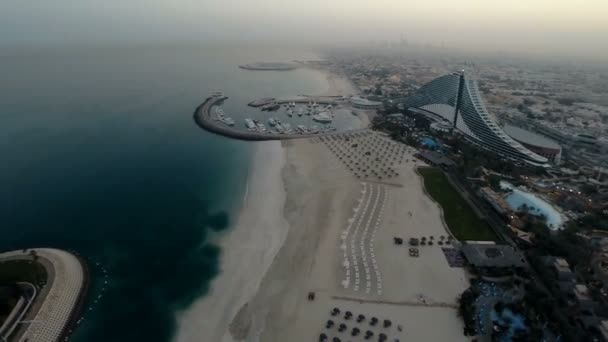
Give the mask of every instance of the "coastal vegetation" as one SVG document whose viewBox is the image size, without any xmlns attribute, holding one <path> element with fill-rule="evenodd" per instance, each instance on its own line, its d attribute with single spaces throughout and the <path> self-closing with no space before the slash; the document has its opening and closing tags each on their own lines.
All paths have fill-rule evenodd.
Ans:
<svg viewBox="0 0 608 342">
<path fill-rule="evenodd" d="M 441 205 L 445 221 L 453 235 L 460 240 L 473 240 L 477 241 L 492 240 L 496 240 L 497 237 L 488 224 L 484 221 L 480 219 L 474 211 L 459 193 L 453 187 L 440 169 L 432 168 L 419 168 L 418 172 L 423 177 L 425 189 L 431 197 Z"/>
</svg>

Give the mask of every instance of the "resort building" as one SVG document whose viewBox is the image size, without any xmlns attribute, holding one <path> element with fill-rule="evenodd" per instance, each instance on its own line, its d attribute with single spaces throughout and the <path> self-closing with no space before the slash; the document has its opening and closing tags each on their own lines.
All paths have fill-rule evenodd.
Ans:
<svg viewBox="0 0 608 342">
<path fill-rule="evenodd" d="M 529 267 L 523 254 L 510 245 L 491 244 L 486 242 L 482 243 L 466 242 L 461 247 L 461 251 L 470 266 L 477 267 L 511 268 L 515 267 L 520 268 L 527 268 Z"/>
<path fill-rule="evenodd" d="M 547 167 L 548 158 L 535 153 L 510 136 L 497 124 L 495 119 L 487 110 L 480 93 L 476 80 L 463 72 L 449 74 L 435 79 L 424 85 L 405 101 L 404 107 L 413 112 L 421 113 L 435 121 L 449 123 L 454 131 L 458 131 L 469 141 L 481 147 L 515 163 L 541 167 Z"/>
<path fill-rule="evenodd" d="M 509 136 L 533 152 L 546 158 L 553 163 L 559 165 L 561 162 L 562 150 L 560 145 L 556 142 L 541 135 L 537 134 L 516 126 L 506 125 L 502 128 Z"/>
<path fill-rule="evenodd" d="M 444 154 L 433 151 L 422 151 L 414 155 L 424 161 L 430 165 L 445 168 L 451 168 L 456 166 L 456 163 L 452 160 L 444 155 Z"/>
<path fill-rule="evenodd" d="M 380 102 L 372 101 L 358 97 L 352 97 L 351 99 L 351 103 L 354 108 L 366 110 L 376 110 L 381 108 L 382 107 L 382 103 Z"/>
</svg>

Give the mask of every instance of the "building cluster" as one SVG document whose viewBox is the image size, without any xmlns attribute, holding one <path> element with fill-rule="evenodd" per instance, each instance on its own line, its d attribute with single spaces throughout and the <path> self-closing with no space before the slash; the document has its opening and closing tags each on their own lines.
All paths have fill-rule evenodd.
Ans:
<svg viewBox="0 0 608 342">
<path fill-rule="evenodd" d="M 358 86 L 363 94 L 375 100 L 397 103 L 415 93 L 419 88 L 440 76 L 459 70 L 465 70 L 478 80 L 480 93 L 484 98 L 488 113 L 502 126 L 507 122 L 537 133 L 559 145 L 569 155 L 569 160 L 577 166 L 599 166 L 608 167 L 608 138 L 605 138 L 608 126 L 608 77 L 592 70 L 554 66 L 538 67 L 532 64 L 516 65 L 512 63 L 489 62 L 463 63 L 462 58 L 436 57 L 432 58 L 428 56 L 404 57 L 404 54 L 382 54 L 356 53 L 334 53 L 324 66 L 335 72 L 346 75 Z M 563 162 L 561 155 L 547 150 L 548 159 L 558 165 Z"/>
<path fill-rule="evenodd" d="M 577 274 L 570 265 L 564 258 L 551 256 L 547 256 L 542 258 L 544 265 L 549 271 L 550 285 L 550 289 L 559 300 L 561 310 L 570 317 L 570 321 L 574 328 L 592 332 L 599 341 L 608 341 L 608 317 L 606 317 L 605 302 L 605 295 L 600 298 L 592 295 L 592 292 L 588 285 L 578 280 Z M 603 286 L 601 281 L 599 286 Z"/>
<path fill-rule="evenodd" d="M 334 52 L 323 66 L 334 72 L 347 76 L 360 88 L 362 97 L 374 102 L 384 101 L 385 107 L 405 113 L 409 109 L 419 110 L 434 119 L 430 129 L 443 134 L 452 132 L 454 128 L 465 138 L 483 148 L 518 163 L 545 167 L 546 173 L 528 180 L 528 187 L 548 194 L 569 210 L 579 211 L 602 206 L 608 197 L 608 141 L 605 137 L 608 130 L 608 78 L 599 73 L 582 69 L 568 69 L 564 67 L 538 67 L 528 64 L 521 66 L 497 62 L 479 63 L 468 63 L 458 58 L 419 56 L 406 58 L 403 54 L 350 52 L 346 53 Z M 458 118 L 454 109 L 459 106 Z M 466 73 L 453 73 L 465 69 Z M 461 103 L 454 102 L 457 97 Z"/>
</svg>

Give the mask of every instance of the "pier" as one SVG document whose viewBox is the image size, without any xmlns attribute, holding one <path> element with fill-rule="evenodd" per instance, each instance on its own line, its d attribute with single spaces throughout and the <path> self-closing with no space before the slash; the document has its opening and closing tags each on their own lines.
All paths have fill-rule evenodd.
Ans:
<svg viewBox="0 0 608 342">
<path fill-rule="evenodd" d="M 279 134 L 268 132 L 264 133 L 260 132 L 245 131 L 224 125 L 220 122 L 213 120 L 211 116 L 211 108 L 221 103 L 228 98 L 224 96 L 210 96 L 202 104 L 197 107 L 194 113 L 194 119 L 199 127 L 216 134 L 240 140 L 253 141 L 288 140 L 293 139 L 308 138 L 331 135 L 340 134 L 347 132 L 352 132 L 352 130 L 346 131 L 323 132 L 300 134 Z M 295 100 L 296 103 L 307 103 L 315 99 L 311 98 L 307 99 Z M 326 100 L 316 102 L 320 103 L 335 104 L 335 102 Z M 276 101 L 276 103 L 286 103 L 290 101 Z"/>
</svg>

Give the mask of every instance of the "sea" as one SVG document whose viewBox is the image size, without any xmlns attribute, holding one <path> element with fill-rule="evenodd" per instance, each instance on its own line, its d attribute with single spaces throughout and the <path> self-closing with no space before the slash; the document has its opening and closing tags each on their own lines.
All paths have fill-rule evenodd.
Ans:
<svg viewBox="0 0 608 342">
<path fill-rule="evenodd" d="M 246 103 L 260 97 L 321 93 L 328 87 L 325 75 L 317 71 L 301 69 L 287 72 L 240 70 L 237 65 L 260 61 L 285 61 L 317 59 L 317 52 L 294 48 L 156 44 L 137 46 L 49 46 L 0 49 L 0 250 L 33 247 L 54 247 L 73 251 L 87 261 L 91 275 L 90 290 L 85 303 L 82 322 L 72 336 L 72 341 L 171 341 L 176 329 L 175 314 L 206 294 L 219 270 L 223 251 L 215 243 L 234 221 L 245 189 L 253 144 L 213 135 L 200 129 L 193 120 L 193 110 L 212 92 L 222 91 L 227 95 L 226 112 L 245 113 L 252 110 Z"/>
</svg>

